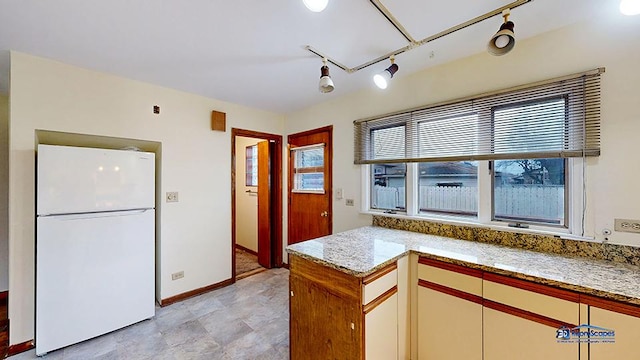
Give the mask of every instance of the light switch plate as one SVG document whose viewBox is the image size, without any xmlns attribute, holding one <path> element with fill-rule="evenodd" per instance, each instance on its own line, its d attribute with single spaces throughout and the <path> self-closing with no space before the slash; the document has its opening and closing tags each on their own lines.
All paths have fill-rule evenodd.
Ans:
<svg viewBox="0 0 640 360">
<path fill-rule="evenodd" d="M 166 195 L 166 202 L 178 202 L 178 192 L 167 192 Z"/>
</svg>

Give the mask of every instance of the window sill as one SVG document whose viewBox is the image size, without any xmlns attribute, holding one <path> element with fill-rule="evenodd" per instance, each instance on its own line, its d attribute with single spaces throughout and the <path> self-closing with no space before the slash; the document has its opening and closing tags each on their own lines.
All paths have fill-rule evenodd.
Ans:
<svg viewBox="0 0 640 360">
<path fill-rule="evenodd" d="M 368 211 L 362 211 L 361 214 L 373 215 L 393 218 L 415 220 L 421 220 L 451 225 L 464 226 L 468 226 L 493 230 L 525 234 L 540 235 L 558 237 L 563 239 L 584 241 L 593 242 L 598 242 L 595 238 L 571 234 L 568 230 L 563 231 L 557 228 L 551 229 L 533 225 L 529 228 L 518 228 L 510 227 L 505 223 L 499 223 L 495 222 L 487 223 L 482 223 L 473 219 L 463 219 L 459 217 L 442 215 L 408 215 L 405 213 L 400 213 L 392 214 L 381 211 L 370 210 Z"/>
</svg>

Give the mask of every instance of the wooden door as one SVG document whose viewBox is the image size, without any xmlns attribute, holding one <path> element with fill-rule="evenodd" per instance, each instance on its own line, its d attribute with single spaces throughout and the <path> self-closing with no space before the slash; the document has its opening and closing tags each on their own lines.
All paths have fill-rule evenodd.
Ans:
<svg viewBox="0 0 640 360">
<path fill-rule="evenodd" d="M 288 226 L 288 243 L 291 244 L 331 234 L 332 230 L 332 126 L 288 135 L 289 151 Z"/>
<path fill-rule="evenodd" d="M 273 183 L 271 178 L 272 168 L 273 143 L 269 141 L 262 141 L 257 144 L 258 148 L 258 243 L 258 263 L 265 268 L 271 268 L 273 264 L 272 240 L 273 236 L 272 215 L 273 217 L 272 205 Z"/>
</svg>

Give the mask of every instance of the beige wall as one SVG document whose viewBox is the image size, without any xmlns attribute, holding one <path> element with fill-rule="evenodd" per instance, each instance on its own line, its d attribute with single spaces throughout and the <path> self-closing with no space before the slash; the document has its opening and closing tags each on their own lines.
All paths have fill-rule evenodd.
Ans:
<svg viewBox="0 0 640 360">
<path fill-rule="evenodd" d="M 259 139 L 243 137 L 236 137 L 236 244 L 256 252 L 258 251 L 258 232 L 257 209 L 257 200 L 258 198 L 256 193 L 247 193 L 246 190 L 257 191 L 257 187 L 246 187 L 246 159 L 245 155 L 246 147 L 254 145 L 260 141 Z"/>
<path fill-rule="evenodd" d="M 8 97 L 4 95 L 0 95 L 0 291 L 7 291 L 8 289 L 8 209 L 8 180 L 9 176 L 8 165 L 8 131 L 9 101 Z"/>
<path fill-rule="evenodd" d="M 159 242 L 161 257 L 160 296 L 164 298 L 229 279 L 231 275 L 231 127 L 282 134 L 283 116 L 261 111 L 174 90 L 95 72 L 16 52 L 11 52 L 10 122 L 9 226 L 9 273 L 11 333 L 10 343 L 15 344 L 34 338 L 34 129 L 40 129 L 157 141 L 162 143 L 161 185 L 160 192 L 179 191 L 179 203 L 156 203 L 160 216 Z M 210 128 L 210 110 L 227 112 L 227 132 L 213 132 Z M 172 281 L 170 274 L 184 270 L 184 279 Z M 153 104 L 161 107 L 161 115 L 152 114 Z"/>
<path fill-rule="evenodd" d="M 626 17 L 616 14 L 606 14 L 588 23 L 581 23 L 519 42 L 511 53 L 498 58 L 484 53 L 432 68 L 410 76 L 402 76 L 402 69 L 385 92 L 372 88 L 288 115 L 285 124 L 287 134 L 330 124 L 334 126 L 334 154 L 340 154 L 334 157 L 334 188 L 343 188 L 345 198 L 356 197 L 356 207 L 346 207 L 343 199 L 334 201 L 334 233 L 370 223 L 370 218 L 359 213 L 361 198 L 361 167 L 353 165 L 353 124 L 354 120 L 523 84 L 605 66 L 607 71 L 602 77 L 602 155 L 596 159 L 590 159 L 586 168 L 588 210 L 586 215 L 587 235 L 595 235 L 602 240 L 601 231 L 605 228 L 613 229 L 613 218 L 640 219 L 640 197 L 636 191 L 640 177 L 640 167 L 635 155 L 640 149 L 636 135 L 640 133 L 640 107 L 636 104 L 640 96 L 640 22 L 637 17 Z M 608 238 L 614 243 L 640 246 L 640 235 L 616 232 Z M 402 55 L 397 60 L 401 64 Z"/>
</svg>

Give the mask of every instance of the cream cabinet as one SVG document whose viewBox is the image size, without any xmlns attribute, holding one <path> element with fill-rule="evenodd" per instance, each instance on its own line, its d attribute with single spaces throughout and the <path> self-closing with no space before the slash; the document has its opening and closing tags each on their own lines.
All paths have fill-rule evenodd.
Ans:
<svg viewBox="0 0 640 360">
<path fill-rule="evenodd" d="M 599 336 L 594 336 L 590 337 L 591 342 L 588 346 L 589 350 L 589 360 L 630 359 L 640 357 L 640 307 L 589 297 L 585 297 L 584 302 L 588 304 L 589 318 L 589 325 L 595 327 L 590 329 L 601 332 Z M 587 357 L 582 357 L 583 360 L 587 359 Z M 612 330 L 614 334 L 610 334 Z"/>
<path fill-rule="evenodd" d="M 395 264 L 368 277 L 363 280 L 363 297 L 362 301 L 364 317 L 364 329 L 365 359 L 370 360 L 378 360 L 398 359 L 398 272 L 396 264 Z"/>
<path fill-rule="evenodd" d="M 579 360 L 579 344 L 558 342 L 556 336 L 559 327 L 576 327 L 580 322 L 580 307 L 578 294 L 542 285 L 484 272 L 483 277 L 483 327 L 484 359 L 499 360 L 511 360 L 515 358 L 523 360 L 556 359 Z"/>
<path fill-rule="evenodd" d="M 418 266 L 417 315 L 417 345 L 418 359 L 451 360 L 462 359 L 471 360 L 482 360 L 482 284 L 481 271 L 474 270 L 423 258 L 420 257 Z"/>
</svg>

